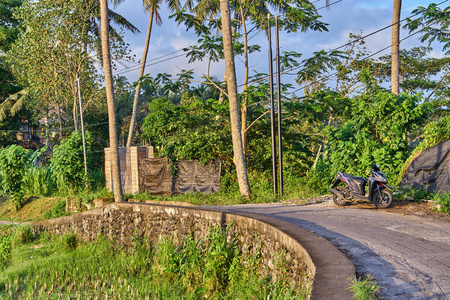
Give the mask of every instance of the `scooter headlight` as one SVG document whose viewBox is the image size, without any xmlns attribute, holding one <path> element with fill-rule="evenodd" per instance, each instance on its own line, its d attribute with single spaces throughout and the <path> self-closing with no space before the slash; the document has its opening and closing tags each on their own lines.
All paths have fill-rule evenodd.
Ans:
<svg viewBox="0 0 450 300">
<path fill-rule="evenodd" d="M 376 172 L 374 175 L 375 178 L 381 182 L 387 182 L 387 177 L 386 179 L 385 173 L 381 172 Z"/>
</svg>

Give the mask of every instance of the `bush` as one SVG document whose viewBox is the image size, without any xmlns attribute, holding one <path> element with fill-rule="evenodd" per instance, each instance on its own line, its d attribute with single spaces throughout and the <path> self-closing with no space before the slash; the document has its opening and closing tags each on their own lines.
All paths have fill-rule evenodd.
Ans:
<svg viewBox="0 0 450 300">
<path fill-rule="evenodd" d="M 26 171 L 24 179 L 24 189 L 27 194 L 32 195 L 49 196 L 53 194 L 57 190 L 57 186 L 53 175 L 49 167 L 37 167 L 33 166 Z"/>
<path fill-rule="evenodd" d="M 62 239 L 63 240 L 64 248 L 69 251 L 72 251 L 76 249 L 78 244 L 78 239 L 76 234 L 72 232 L 65 234 Z"/>
<path fill-rule="evenodd" d="M 450 214 L 450 193 L 438 193 L 434 196 L 434 200 L 436 200 L 437 204 L 441 205 L 440 206 L 440 211 L 446 213 L 446 214 Z"/>
<path fill-rule="evenodd" d="M 31 153 L 20 146 L 12 145 L 4 149 L 0 150 L 0 174 L 3 191 L 9 194 L 14 203 L 15 209 L 17 210 L 21 208 L 25 192 L 24 187 L 24 178 L 28 161 L 28 155 Z"/>
<path fill-rule="evenodd" d="M 68 214 L 66 211 L 66 200 L 59 200 L 56 204 L 51 207 L 48 211 L 44 213 L 44 219 L 49 219 L 56 218 L 68 215 Z"/>
<path fill-rule="evenodd" d="M 62 141 L 60 145 L 55 147 L 50 163 L 50 169 L 56 178 L 56 182 L 59 190 L 71 193 L 74 193 L 84 188 L 88 179 L 85 177 L 84 160 L 83 153 L 82 136 L 80 132 L 73 132 L 70 136 Z M 91 135 L 87 130 L 85 137 L 86 142 L 85 143 L 87 152 L 91 152 Z M 90 165 L 90 160 L 88 155 L 88 163 Z"/>
<path fill-rule="evenodd" d="M 9 236 L 0 236 L 0 267 L 5 269 L 8 265 L 10 261 L 12 249 L 12 244 L 11 240 Z"/>
<path fill-rule="evenodd" d="M 17 229 L 14 236 L 15 238 L 15 244 L 26 244 L 32 242 L 34 239 L 34 235 L 31 227 L 26 225 L 25 225 L 17 228 Z"/>
<path fill-rule="evenodd" d="M 433 193 L 428 193 L 425 188 L 416 189 L 412 187 L 400 187 L 396 189 L 395 197 L 396 199 L 401 201 L 403 200 L 407 200 L 420 201 L 433 199 L 434 195 Z"/>
</svg>

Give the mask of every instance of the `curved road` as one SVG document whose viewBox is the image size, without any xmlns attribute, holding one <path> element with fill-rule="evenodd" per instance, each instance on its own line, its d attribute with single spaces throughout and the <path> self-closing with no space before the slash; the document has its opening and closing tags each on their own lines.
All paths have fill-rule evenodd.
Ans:
<svg viewBox="0 0 450 300">
<path fill-rule="evenodd" d="M 373 275 L 382 288 L 380 295 L 383 299 L 443 299 L 450 300 L 450 222 L 412 216 L 404 216 L 379 210 L 349 209 L 336 207 L 331 200 L 320 204 L 302 205 L 282 205 L 276 204 L 227 206 L 226 210 L 230 212 L 243 212 L 260 214 L 285 220 L 309 230 L 327 239 L 345 254 L 353 263 L 357 273 Z"/>
</svg>

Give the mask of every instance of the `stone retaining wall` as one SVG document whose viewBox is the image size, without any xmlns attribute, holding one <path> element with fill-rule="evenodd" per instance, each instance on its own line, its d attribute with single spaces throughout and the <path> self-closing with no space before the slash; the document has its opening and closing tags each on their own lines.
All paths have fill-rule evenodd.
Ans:
<svg viewBox="0 0 450 300">
<path fill-rule="evenodd" d="M 92 241 L 101 233 L 125 247 L 131 246 L 131 240 L 133 236 L 144 236 L 156 244 L 163 236 L 172 235 L 176 241 L 181 241 L 185 236 L 193 234 L 196 239 L 205 237 L 211 226 L 220 225 L 224 229 L 228 226 L 228 238 L 238 237 L 242 251 L 255 251 L 258 246 L 260 250 L 262 264 L 269 267 L 271 277 L 275 279 L 281 276 L 289 276 L 293 284 L 302 284 L 314 275 L 314 280 L 311 299 L 344 299 L 336 289 L 321 296 L 325 291 L 317 290 L 322 286 L 327 289 L 333 288 L 333 284 L 325 283 L 324 279 L 337 279 L 335 273 L 330 278 L 326 273 L 326 269 L 334 266 L 336 257 L 329 257 L 333 262 L 329 264 L 324 264 L 319 260 L 313 261 L 316 254 L 310 255 L 298 239 L 303 239 L 306 244 L 310 243 L 313 234 L 296 226 L 295 232 L 288 233 L 292 224 L 271 218 L 248 214 L 231 214 L 224 211 L 198 209 L 190 207 L 168 206 L 137 203 L 113 203 L 104 207 L 74 215 L 35 223 L 36 230 L 45 230 L 58 234 L 73 231 L 84 241 Z M 351 266 L 346 265 L 344 274 L 341 269 L 334 272 L 348 277 L 354 273 L 354 267 L 348 262 Z M 282 270 L 276 268 L 277 261 L 281 259 L 285 262 L 286 269 Z M 339 283 L 341 290 L 349 285 Z M 351 298 L 351 294 L 344 292 L 345 295 Z M 338 253 L 343 256 L 338 250 L 331 246 Z"/>
</svg>

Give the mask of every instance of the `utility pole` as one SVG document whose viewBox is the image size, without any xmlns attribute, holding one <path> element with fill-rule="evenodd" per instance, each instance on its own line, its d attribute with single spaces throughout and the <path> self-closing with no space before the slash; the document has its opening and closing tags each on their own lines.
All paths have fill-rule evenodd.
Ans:
<svg viewBox="0 0 450 300">
<path fill-rule="evenodd" d="M 269 63 L 270 97 L 270 106 L 271 112 L 270 110 L 271 120 L 271 136 L 272 156 L 273 178 L 273 191 L 275 198 L 277 195 L 277 177 L 276 170 L 277 172 L 276 160 L 276 156 L 275 133 L 275 126 L 274 122 L 275 118 L 274 111 L 274 98 L 273 75 L 272 49 L 271 40 L 271 33 L 270 14 L 268 14 L 268 29 L 269 51 Z"/>
<path fill-rule="evenodd" d="M 281 120 L 281 115 L 282 111 L 281 104 L 281 83 L 280 76 L 281 78 L 280 65 L 280 59 L 279 38 L 279 34 L 278 17 L 275 17 L 276 37 L 276 55 L 277 77 L 277 100 L 278 122 L 278 156 L 279 178 L 279 196 L 282 197 L 283 195 L 283 160 L 282 143 Z"/>
<path fill-rule="evenodd" d="M 85 138 L 84 130 L 83 117 L 82 104 L 81 99 L 81 95 L 80 82 L 78 74 L 77 75 L 77 82 L 79 101 L 80 116 L 81 122 L 82 139 L 83 147 L 84 160 L 85 176 L 85 187 L 88 188 L 87 173 L 87 159 L 86 155 Z"/>
</svg>

